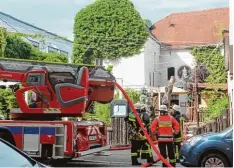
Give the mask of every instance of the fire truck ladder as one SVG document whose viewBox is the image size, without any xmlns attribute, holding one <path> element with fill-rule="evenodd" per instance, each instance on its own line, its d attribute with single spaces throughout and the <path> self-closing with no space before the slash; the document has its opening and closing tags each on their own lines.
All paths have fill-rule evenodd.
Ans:
<svg viewBox="0 0 234 168">
<path fill-rule="evenodd" d="M 127 94 L 121 86 L 116 82 L 115 85 L 118 87 L 125 97 L 130 105 L 131 108 L 134 113 L 137 120 L 140 126 L 150 145 L 153 149 L 156 154 L 157 154 L 158 158 L 154 160 L 156 161 L 154 162 L 157 162 L 161 160 L 167 167 L 174 167 L 169 163 L 168 162 L 164 157 L 163 157 L 155 146 L 155 145 L 147 132 L 146 128 L 144 127 L 142 122 L 140 118 L 137 114 L 137 112 L 135 108 L 134 107 L 133 103 Z M 147 166 L 149 166 L 148 164 Z"/>
</svg>

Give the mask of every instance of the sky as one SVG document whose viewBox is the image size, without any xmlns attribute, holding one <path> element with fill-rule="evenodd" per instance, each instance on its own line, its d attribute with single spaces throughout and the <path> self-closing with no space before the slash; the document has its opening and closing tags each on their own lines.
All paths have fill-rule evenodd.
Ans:
<svg viewBox="0 0 234 168">
<path fill-rule="evenodd" d="M 0 11 L 5 13 L 41 28 L 59 35 L 66 37 L 71 40 L 73 39 L 73 30 L 74 18 L 77 12 L 83 8 L 87 5 L 95 1 L 93 0 L 0 0 Z M 147 19 L 154 23 L 172 13 L 176 13 L 181 12 L 207 9 L 211 8 L 228 7 L 229 3 L 229 0 L 132 0 L 136 9 L 139 11 L 143 19 Z"/>
</svg>

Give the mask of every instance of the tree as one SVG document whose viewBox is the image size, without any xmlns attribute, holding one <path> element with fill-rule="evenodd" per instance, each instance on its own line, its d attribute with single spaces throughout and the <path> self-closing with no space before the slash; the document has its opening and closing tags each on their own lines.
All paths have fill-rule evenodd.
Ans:
<svg viewBox="0 0 234 168">
<path fill-rule="evenodd" d="M 32 46 L 24 41 L 19 37 L 15 35 L 8 35 L 7 39 L 6 37 L 6 42 L 5 57 L 8 58 L 27 59 L 30 59 L 32 51 Z"/>
<path fill-rule="evenodd" d="M 96 0 L 94 3 L 79 11 L 75 17 L 74 32 L 73 63 L 85 63 L 90 64 L 95 58 L 108 59 L 117 59 L 123 57 L 129 57 L 139 53 L 143 46 L 149 34 L 148 34 L 145 21 L 141 17 L 139 13 L 135 10 L 134 6 L 130 0 Z"/>
<path fill-rule="evenodd" d="M 204 75 L 206 76 L 205 82 L 210 83 L 215 83 L 213 84 L 222 83 L 226 83 L 227 81 L 227 74 L 225 70 L 224 57 L 225 56 L 221 55 L 220 48 L 216 48 L 215 46 L 206 46 L 204 47 L 197 47 L 192 50 L 192 53 L 195 57 L 196 62 L 200 65 L 203 65 L 208 72 L 209 73 Z"/>
<path fill-rule="evenodd" d="M 19 105 L 17 105 L 17 101 L 14 95 L 11 90 L 12 89 L 7 88 L 9 89 L 0 89 L 0 113 L 3 114 L 6 119 L 9 119 L 9 109 L 14 108 L 15 108 Z"/>
</svg>

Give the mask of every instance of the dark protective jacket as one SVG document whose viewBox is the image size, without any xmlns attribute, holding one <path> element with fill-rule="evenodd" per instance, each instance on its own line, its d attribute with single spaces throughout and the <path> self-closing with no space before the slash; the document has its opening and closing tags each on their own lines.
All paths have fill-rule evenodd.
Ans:
<svg viewBox="0 0 234 168">
<path fill-rule="evenodd" d="M 176 111 L 173 115 L 173 116 L 177 121 L 180 125 L 180 130 L 178 134 L 174 136 L 174 141 L 177 142 L 182 142 L 184 137 L 183 138 L 184 134 L 183 136 L 184 128 L 184 117 L 181 116 L 180 112 Z"/>
<path fill-rule="evenodd" d="M 131 111 L 127 117 L 126 116 L 124 120 L 130 124 L 131 126 L 130 131 L 129 129 L 130 136 L 130 140 L 131 138 L 134 139 L 146 139 L 146 137 L 144 135 L 143 131 L 142 131 L 140 126 L 139 123 L 138 123 L 134 113 L 132 112 Z M 138 113 L 139 116 L 142 121 L 143 124 L 149 133 L 149 127 L 151 123 L 150 121 L 150 117 L 147 112 L 145 112 Z"/>
</svg>

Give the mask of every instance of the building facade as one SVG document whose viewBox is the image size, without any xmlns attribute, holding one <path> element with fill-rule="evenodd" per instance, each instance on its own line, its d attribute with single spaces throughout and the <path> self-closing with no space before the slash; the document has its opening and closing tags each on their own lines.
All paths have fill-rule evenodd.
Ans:
<svg viewBox="0 0 234 168">
<path fill-rule="evenodd" d="M 40 28 L 28 23 L 9 15 L 2 12 L 0 12 L 0 27 L 4 27 L 5 28 L 10 32 L 18 32 L 33 35 L 42 35 L 42 37 L 40 38 L 29 38 L 25 39 L 26 41 L 30 43 L 35 47 L 44 52 L 56 52 L 60 54 L 64 54 L 68 56 L 69 63 L 70 61 L 71 63 L 72 54 L 73 42 L 64 38 L 60 38 L 60 36 Z"/>
<path fill-rule="evenodd" d="M 157 81 L 154 82 L 156 86 L 166 86 L 171 76 L 176 76 L 176 81 L 175 86 L 181 88 L 187 80 L 192 77 L 192 69 L 194 68 L 195 64 L 194 56 L 191 53 L 191 48 L 200 46 L 221 45 L 222 43 L 222 37 L 221 28 L 223 29 L 228 28 L 229 24 L 229 8 L 219 8 L 213 9 L 206 10 L 172 14 L 155 23 L 152 32 L 153 36 L 158 39 L 161 44 L 159 59 L 157 59 L 156 65 L 156 69 Z M 186 69 L 187 73 L 187 77 L 183 80 L 183 70 Z M 147 50 L 151 50 L 150 46 L 146 46 Z"/>
<path fill-rule="evenodd" d="M 160 43 L 152 36 L 150 36 L 146 42 L 143 49 L 141 53 L 128 58 L 123 58 L 115 60 L 104 60 L 103 63 L 104 66 L 113 65 L 113 73 L 116 78 L 118 83 L 120 84 L 125 88 L 130 88 L 139 90 L 146 86 L 153 86 L 154 82 L 157 78 L 156 79 L 156 75 L 154 79 L 154 71 L 155 65 L 154 67 L 153 61 L 157 61 L 153 59 L 158 58 L 159 58 L 160 50 Z"/>
</svg>

